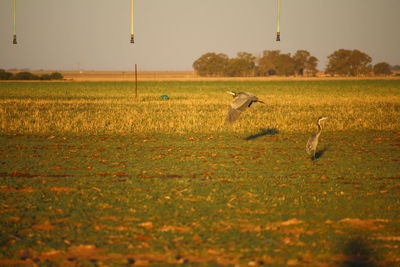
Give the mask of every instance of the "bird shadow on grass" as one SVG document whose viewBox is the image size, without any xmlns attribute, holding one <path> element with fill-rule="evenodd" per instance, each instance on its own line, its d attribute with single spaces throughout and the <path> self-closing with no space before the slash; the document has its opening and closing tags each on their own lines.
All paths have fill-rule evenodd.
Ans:
<svg viewBox="0 0 400 267">
<path fill-rule="evenodd" d="M 346 243 L 343 244 L 342 253 L 344 256 L 341 262 L 340 267 L 378 267 L 375 263 L 379 255 L 374 255 L 371 245 L 367 242 L 365 238 L 358 237 L 354 237 L 344 242 Z"/>
<path fill-rule="evenodd" d="M 325 152 L 329 150 L 329 146 L 325 146 L 323 149 L 316 151 L 315 155 L 315 159 L 312 155 L 311 158 L 312 162 L 313 161 L 318 159 L 322 157 L 325 153 Z"/>
<path fill-rule="evenodd" d="M 244 140 L 252 140 L 263 136 L 270 135 L 275 135 L 279 133 L 279 132 L 276 128 L 272 128 L 264 129 L 266 128 L 261 128 L 259 132 L 255 134 L 245 137 Z"/>
</svg>

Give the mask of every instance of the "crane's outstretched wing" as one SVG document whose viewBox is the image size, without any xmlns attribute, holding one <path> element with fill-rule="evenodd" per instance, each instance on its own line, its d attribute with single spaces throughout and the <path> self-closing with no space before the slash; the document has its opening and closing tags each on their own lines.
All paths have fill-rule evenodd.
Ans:
<svg viewBox="0 0 400 267">
<path fill-rule="evenodd" d="M 239 94 L 238 92 L 234 98 L 234 101 L 231 103 L 229 112 L 225 121 L 227 123 L 232 123 L 238 119 L 241 113 L 242 112 L 249 107 L 253 102 L 257 102 L 258 98 L 252 94 L 247 92 L 240 92 Z"/>
<path fill-rule="evenodd" d="M 253 97 L 249 97 L 248 95 L 242 93 L 237 96 L 231 104 L 231 108 L 241 111 L 243 111 L 254 101 Z"/>
<path fill-rule="evenodd" d="M 242 112 L 238 110 L 233 108 L 230 108 L 230 109 L 227 116 L 225 120 L 225 123 L 232 123 L 236 121 L 239 117 L 241 113 Z"/>
</svg>

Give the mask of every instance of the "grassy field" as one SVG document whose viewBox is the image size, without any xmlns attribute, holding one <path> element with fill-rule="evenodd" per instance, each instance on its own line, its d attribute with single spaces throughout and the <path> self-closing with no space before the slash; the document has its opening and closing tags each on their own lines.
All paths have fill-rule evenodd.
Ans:
<svg viewBox="0 0 400 267">
<path fill-rule="evenodd" d="M 139 82 L 139 97 L 135 99 L 132 82 L 110 82 L 0 83 L 0 198 L 0 265 L 57 266 L 171 266 L 175 265 L 204 266 L 226 265 L 241 266 L 395 266 L 400 264 L 400 122 L 400 80 L 334 81 L 253 81 Z M 231 99 L 226 90 L 249 91 L 259 96 L 268 105 L 255 104 L 232 126 L 223 124 Z M 323 124 L 317 159 L 313 162 L 305 152 L 305 145 L 310 134 L 316 130 L 315 121 L 321 115 L 330 117 Z M 169 94 L 170 100 L 159 99 L 161 94 Z"/>
<path fill-rule="evenodd" d="M 253 133 L 262 129 L 275 128 L 282 132 L 309 132 L 314 130 L 316 118 L 321 115 L 330 116 L 331 120 L 327 123 L 327 131 L 333 131 L 398 130 L 398 122 L 399 88 L 400 80 L 387 81 L 340 81 L 232 82 L 143 82 L 139 84 L 139 96 L 136 100 L 133 85 L 127 82 L 89 83 L 0 83 L 1 92 L 0 129 L 6 133 L 36 133 L 44 134 L 67 133 L 100 134 L 143 134 L 154 133 L 177 134 L 194 134 Z M 243 119 L 230 128 L 223 124 L 231 99 L 226 90 L 251 91 L 269 104 L 265 106 L 255 104 L 251 112 L 243 113 Z M 163 94 L 168 94 L 171 98 L 168 102 L 159 98 Z"/>
</svg>

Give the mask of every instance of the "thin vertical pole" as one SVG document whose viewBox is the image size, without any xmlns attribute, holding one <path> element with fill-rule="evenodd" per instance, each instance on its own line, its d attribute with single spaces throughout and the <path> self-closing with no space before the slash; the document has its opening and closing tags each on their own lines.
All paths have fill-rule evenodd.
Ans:
<svg viewBox="0 0 400 267">
<path fill-rule="evenodd" d="M 13 0 L 13 44 L 17 44 L 16 28 L 16 0 Z"/>
<path fill-rule="evenodd" d="M 134 43 L 134 0 L 131 0 L 131 36 L 130 43 Z"/>
<path fill-rule="evenodd" d="M 278 0 L 278 8 L 277 23 L 277 30 L 276 41 L 280 41 L 280 0 Z"/>
<path fill-rule="evenodd" d="M 137 64 L 135 64 L 135 97 L 136 99 L 138 95 L 137 92 Z"/>
</svg>

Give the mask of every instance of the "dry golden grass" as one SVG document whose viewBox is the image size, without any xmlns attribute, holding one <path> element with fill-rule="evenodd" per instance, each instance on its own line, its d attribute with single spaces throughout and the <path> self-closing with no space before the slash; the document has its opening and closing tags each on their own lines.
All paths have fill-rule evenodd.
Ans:
<svg viewBox="0 0 400 267">
<path fill-rule="evenodd" d="M 255 104 L 242 114 L 238 122 L 228 126 L 224 122 L 232 99 L 225 91 L 230 89 L 237 83 L 213 82 L 204 83 L 207 88 L 202 87 L 203 83 L 182 82 L 176 83 L 162 82 L 140 84 L 140 94 L 138 99 L 134 98 L 129 83 L 118 84 L 100 83 L 59 83 L 49 84 L 49 88 L 35 95 L 33 88 L 31 97 L 25 97 L 21 91 L 19 97 L 3 97 L 0 103 L 0 128 L 3 133 L 75 133 L 96 134 L 100 133 L 113 134 L 146 134 L 151 133 L 178 134 L 197 133 L 208 134 L 232 132 L 241 133 L 255 133 L 263 129 L 276 129 L 282 132 L 311 132 L 315 130 L 315 119 L 322 115 L 331 118 L 324 123 L 327 131 L 348 131 L 381 130 L 398 131 L 400 127 L 399 117 L 400 95 L 391 89 L 385 93 L 377 94 L 379 83 L 372 86 L 366 84 L 370 89 L 363 89 L 364 85 L 354 82 L 347 85 L 343 90 L 354 90 L 349 93 L 339 91 L 332 84 L 332 92 L 325 89 L 321 92 L 324 86 L 331 86 L 328 81 L 320 85 L 310 82 L 298 85 L 287 81 L 282 89 L 274 89 L 274 85 L 262 83 L 254 87 L 246 82 L 237 84 L 246 90 L 251 91 L 267 102 L 267 105 Z M 57 85 L 77 86 L 71 92 L 52 88 Z M 159 97 L 164 92 L 170 92 L 171 100 L 161 100 Z M 36 84 L 41 88 L 46 85 Z M 276 86 L 282 86 L 279 82 Z"/>
<path fill-rule="evenodd" d="M 243 113 L 239 121 L 233 125 L 224 125 L 224 119 L 228 110 L 227 105 L 222 105 L 214 101 L 170 101 L 162 104 L 158 103 L 156 109 L 153 102 L 137 103 L 129 101 L 90 101 L 86 100 L 81 102 L 40 102 L 33 104 L 23 100 L 15 103 L 7 103 L 11 109 L 26 110 L 18 115 L 19 119 L 2 118 L 1 129 L 5 132 L 40 133 L 62 132 L 79 133 L 120 133 L 124 134 L 137 133 L 163 133 L 167 134 L 176 133 L 180 134 L 191 133 L 222 133 L 230 130 L 237 133 L 256 132 L 262 129 L 277 129 L 284 132 L 296 132 L 315 129 L 314 120 L 321 114 L 331 118 L 325 124 L 328 131 L 357 130 L 398 130 L 398 112 L 393 109 L 388 112 L 385 108 L 375 103 L 371 104 L 369 113 L 362 106 L 366 102 L 354 103 L 333 107 L 328 111 L 319 104 L 310 102 L 309 110 L 304 110 L 301 105 L 293 105 L 293 101 L 284 101 L 279 104 L 266 107 L 261 106 L 255 107 L 250 111 Z M 324 111 L 315 114 L 318 109 Z M 215 111 L 209 108 L 215 106 Z M 1 113 L 5 112 L 2 108 Z"/>
</svg>

